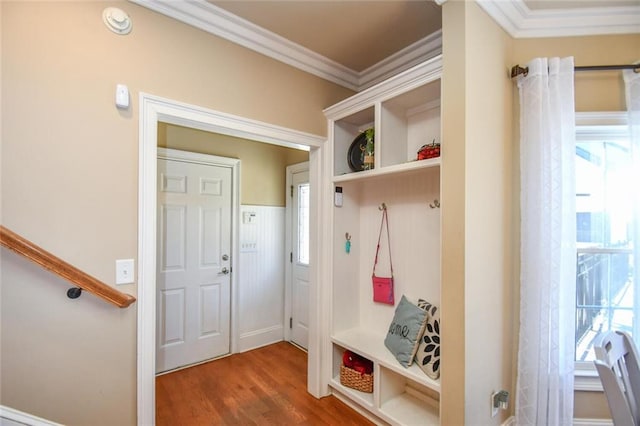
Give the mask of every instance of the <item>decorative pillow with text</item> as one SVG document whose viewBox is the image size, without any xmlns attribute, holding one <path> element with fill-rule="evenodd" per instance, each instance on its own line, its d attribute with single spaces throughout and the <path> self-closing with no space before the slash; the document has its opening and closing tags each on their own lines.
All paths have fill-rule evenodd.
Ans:
<svg viewBox="0 0 640 426">
<path fill-rule="evenodd" d="M 412 303 L 403 295 L 395 311 L 395 314 L 384 342 L 385 346 L 391 351 L 399 362 L 405 367 L 409 367 L 413 361 L 415 355 L 418 348 L 418 339 L 423 333 L 426 324 L 427 312 Z"/>
</svg>

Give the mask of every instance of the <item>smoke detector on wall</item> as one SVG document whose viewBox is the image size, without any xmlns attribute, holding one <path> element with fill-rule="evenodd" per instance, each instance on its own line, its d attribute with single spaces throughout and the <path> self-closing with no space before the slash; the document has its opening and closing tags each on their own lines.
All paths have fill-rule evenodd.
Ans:
<svg viewBox="0 0 640 426">
<path fill-rule="evenodd" d="M 104 9 L 102 16 L 103 17 L 103 21 L 108 28 L 115 33 L 122 35 L 126 35 L 131 31 L 132 27 L 132 23 L 130 18 L 128 14 L 122 10 L 118 8 L 112 7 Z"/>
</svg>

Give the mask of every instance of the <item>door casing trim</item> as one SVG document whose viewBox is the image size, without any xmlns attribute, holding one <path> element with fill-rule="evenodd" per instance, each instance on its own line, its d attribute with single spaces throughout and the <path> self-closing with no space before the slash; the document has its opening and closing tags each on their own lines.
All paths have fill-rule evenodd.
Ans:
<svg viewBox="0 0 640 426">
<path fill-rule="evenodd" d="M 158 123 L 163 122 L 237 137 L 310 151 L 310 180 L 312 187 L 321 188 L 323 164 L 326 138 L 319 136 L 220 112 L 141 92 L 139 96 L 138 191 L 138 215 L 137 338 L 137 424 L 142 425 L 155 425 L 155 372 L 156 264 L 157 138 Z M 308 391 L 318 398 L 328 392 L 326 381 L 321 373 L 323 369 L 321 352 L 325 351 L 322 338 L 328 328 L 328 323 L 320 308 L 323 294 L 317 283 L 322 282 L 321 251 L 317 247 L 321 237 L 318 231 L 324 215 L 320 195 L 315 197 L 316 204 L 311 213 L 311 260 L 317 267 L 310 269 L 310 330 L 308 374 Z"/>
</svg>

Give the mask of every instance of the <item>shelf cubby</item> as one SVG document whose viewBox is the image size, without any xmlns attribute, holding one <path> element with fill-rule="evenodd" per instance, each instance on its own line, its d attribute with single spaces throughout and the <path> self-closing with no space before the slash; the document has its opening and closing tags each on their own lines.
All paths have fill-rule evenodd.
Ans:
<svg viewBox="0 0 640 426">
<path fill-rule="evenodd" d="M 381 168 L 409 163 L 417 161 L 417 153 L 420 147 L 433 142 L 441 143 L 440 116 L 440 80 L 438 79 L 408 91 L 381 103 L 380 126 L 380 147 L 379 151 Z"/>
<path fill-rule="evenodd" d="M 425 62 L 353 96 L 325 110 L 329 124 L 329 133 L 333 150 L 333 182 L 339 182 L 356 179 L 367 179 L 372 177 L 439 165 L 439 158 L 424 160 L 417 160 L 417 152 L 421 146 L 434 142 L 442 144 L 440 123 L 441 67 L 440 57 Z M 375 128 L 375 166 L 373 170 L 353 170 L 349 165 L 348 156 L 350 147 L 356 138 L 367 128 Z"/>
<path fill-rule="evenodd" d="M 349 167 L 348 158 L 349 149 L 356 138 L 368 128 L 374 127 L 374 105 L 365 109 L 336 120 L 333 127 L 334 148 L 334 175 L 339 176 L 355 172 Z"/>
<path fill-rule="evenodd" d="M 377 365 L 385 368 L 385 372 L 392 372 L 397 375 L 416 383 L 437 393 L 440 391 L 440 384 L 438 380 L 433 380 L 422 371 L 417 365 L 413 364 L 407 368 L 402 366 L 384 344 L 385 333 L 376 333 L 366 329 L 359 328 L 355 328 L 332 335 L 332 341 L 334 344 L 357 353 L 371 360 Z"/>
<path fill-rule="evenodd" d="M 384 384 L 380 389 L 380 402 L 379 409 L 382 418 L 393 424 L 419 425 L 439 425 L 439 394 L 435 393 L 430 389 L 419 384 L 380 365 L 379 372 L 380 382 Z"/>
<path fill-rule="evenodd" d="M 345 350 L 349 350 L 363 356 L 367 356 L 358 351 L 338 344 L 333 344 L 333 370 L 331 382 L 331 386 L 360 404 L 370 410 L 374 409 L 374 394 L 360 391 L 343 385 L 340 381 L 340 367 L 342 363 L 342 358 Z M 375 374 L 374 376 L 374 382 L 375 380 Z"/>
</svg>

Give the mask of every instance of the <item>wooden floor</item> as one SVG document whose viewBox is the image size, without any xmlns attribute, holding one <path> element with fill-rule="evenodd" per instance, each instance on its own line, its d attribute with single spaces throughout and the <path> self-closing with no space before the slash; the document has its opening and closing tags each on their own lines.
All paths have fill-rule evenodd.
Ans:
<svg viewBox="0 0 640 426">
<path fill-rule="evenodd" d="M 157 425 L 322 425 L 370 425 L 373 424 L 333 396 L 317 399 L 306 392 L 306 376 L 307 354 L 289 343 L 282 342 L 272 345 L 156 377 L 156 421 Z"/>
</svg>

